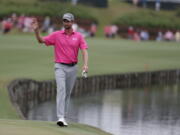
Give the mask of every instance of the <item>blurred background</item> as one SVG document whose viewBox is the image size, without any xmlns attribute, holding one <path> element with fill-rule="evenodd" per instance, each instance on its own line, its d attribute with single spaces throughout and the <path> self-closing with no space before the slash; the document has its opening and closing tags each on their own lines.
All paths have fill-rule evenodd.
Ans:
<svg viewBox="0 0 180 135">
<path fill-rule="evenodd" d="M 82 33 L 86 37 L 104 36 L 108 38 L 112 38 L 119 37 L 131 39 L 136 40 L 168 40 L 172 40 L 179 41 L 180 35 L 179 31 L 180 25 L 179 20 L 180 12 L 179 8 L 180 0 L 108 0 L 97 0 L 99 1 L 91 0 L 34 0 L 30 1 L 22 0 L 0 0 L 1 4 L 0 7 L 1 11 L 0 15 L 1 31 L 2 34 L 11 33 L 28 33 L 33 32 L 30 25 L 32 21 L 32 17 L 37 17 L 39 21 L 41 28 L 42 32 L 50 33 L 54 31 L 62 28 L 61 16 L 66 12 L 70 12 L 76 15 L 76 21 L 74 25 L 74 29 Z"/>
</svg>

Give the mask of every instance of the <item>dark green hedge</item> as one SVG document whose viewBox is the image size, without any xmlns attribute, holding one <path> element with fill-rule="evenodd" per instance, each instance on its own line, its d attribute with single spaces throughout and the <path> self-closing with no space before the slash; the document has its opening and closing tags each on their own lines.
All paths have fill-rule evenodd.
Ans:
<svg viewBox="0 0 180 135">
<path fill-rule="evenodd" d="M 124 15 L 125 16 L 120 17 L 113 22 L 114 24 L 126 26 L 142 27 L 149 28 L 153 28 L 170 29 L 180 29 L 180 17 L 179 19 L 176 15 L 161 13 L 153 11 L 142 11 L 140 12 L 132 13 Z"/>
<path fill-rule="evenodd" d="M 180 9 L 179 7 L 176 11 L 176 16 L 180 18 Z"/>
<path fill-rule="evenodd" d="M 8 2 L 5 2 L 0 4 L 0 18 L 2 18 L 10 15 L 13 13 L 15 13 L 19 15 L 22 14 L 34 16 L 50 16 L 52 17 L 61 16 L 66 12 L 70 12 L 74 14 L 75 14 L 76 19 L 77 18 L 90 20 L 97 23 L 98 23 L 97 20 L 86 7 L 82 6 L 75 6 L 75 7 L 70 4 L 57 2 L 45 2 L 27 3 L 26 3 Z"/>
<path fill-rule="evenodd" d="M 108 0 L 78 0 L 78 4 L 81 3 L 79 4 L 84 4 L 90 6 L 90 5 L 96 7 L 100 7 L 104 8 L 108 7 Z M 71 0 L 40 0 L 43 1 L 54 1 L 67 2 L 71 2 Z"/>
<path fill-rule="evenodd" d="M 78 0 L 78 4 L 79 3 L 90 5 L 97 7 L 101 7 L 104 8 L 108 7 L 108 0 Z"/>
</svg>

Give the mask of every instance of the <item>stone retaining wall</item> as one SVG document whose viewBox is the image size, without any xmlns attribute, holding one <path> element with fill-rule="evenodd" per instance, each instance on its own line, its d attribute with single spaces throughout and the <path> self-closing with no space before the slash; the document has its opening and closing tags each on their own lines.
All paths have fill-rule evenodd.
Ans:
<svg viewBox="0 0 180 135">
<path fill-rule="evenodd" d="M 121 89 L 130 88 L 145 87 L 156 84 L 162 84 L 167 83 L 165 84 L 171 83 L 178 82 L 180 78 L 180 70 L 167 70 L 165 71 L 141 72 L 135 73 L 126 73 L 120 74 L 104 75 L 92 76 L 85 79 L 81 78 L 78 78 L 75 85 L 72 95 L 73 96 L 81 96 L 85 94 L 93 94 L 102 90 L 113 89 Z M 45 101 L 47 101 L 55 98 L 56 96 L 56 85 L 55 80 L 45 81 L 37 81 L 29 79 L 19 79 L 12 81 L 8 86 L 8 87 L 10 98 L 15 107 L 21 116 L 21 117 L 26 118 L 29 110 L 30 109 L 39 104 Z"/>
</svg>

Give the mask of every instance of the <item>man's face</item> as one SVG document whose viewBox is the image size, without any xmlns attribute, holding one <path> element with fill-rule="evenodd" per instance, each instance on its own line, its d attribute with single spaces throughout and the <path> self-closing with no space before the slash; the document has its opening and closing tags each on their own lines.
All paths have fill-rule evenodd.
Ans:
<svg viewBox="0 0 180 135">
<path fill-rule="evenodd" d="M 64 19 L 63 21 L 63 25 L 65 29 L 71 29 L 73 24 L 73 21 L 71 21 Z"/>
</svg>

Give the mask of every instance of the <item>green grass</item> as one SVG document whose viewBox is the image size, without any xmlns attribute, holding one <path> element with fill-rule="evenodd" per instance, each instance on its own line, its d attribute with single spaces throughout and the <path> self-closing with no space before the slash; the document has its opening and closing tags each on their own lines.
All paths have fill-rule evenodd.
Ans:
<svg viewBox="0 0 180 135">
<path fill-rule="evenodd" d="M 53 123 L 55 122 L 51 122 L 33 121 L 15 120 L 0 119 L 0 134 L 3 135 L 110 135 L 110 134 L 102 132 L 102 131 L 96 128 L 84 125 L 72 123 L 67 127 L 69 128 L 60 128 Z"/>
<path fill-rule="evenodd" d="M 9 99 L 9 97 L 6 86 L 7 86 L 9 81 L 5 80 L 4 81 L 1 77 L 0 84 L 0 109 L 1 107 L 0 112 L 0 118 L 16 119 L 20 119 L 19 118 L 18 114 L 17 114 L 15 109 L 12 105 Z"/>
<path fill-rule="evenodd" d="M 180 47 L 179 43 L 173 42 L 136 42 L 124 40 L 116 39 L 115 40 L 99 38 L 93 39 L 87 39 L 89 46 L 89 75 L 92 76 L 92 75 L 116 73 L 132 72 L 149 71 L 167 69 L 180 69 Z M 20 119 L 14 108 L 10 102 L 8 96 L 7 88 L 7 84 L 12 80 L 18 78 L 30 78 L 40 80 L 54 79 L 53 48 L 44 46 L 37 43 L 34 36 L 30 35 L 13 35 L 1 35 L 0 38 L 0 92 L 0 119 Z M 13 134 L 22 135 L 26 130 L 28 134 L 33 134 L 37 131 L 38 135 L 47 134 L 52 131 L 52 133 L 56 135 L 57 133 L 61 132 L 68 135 L 74 132 L 78 134 L 86 134 L 84 130 L 85 127 L 81 127 L 80 125 L 73 124 L 70 130 L 63 129 L 59 129 L 52 123 L 46 122 L 44 123 L 40 122 L 12 120 L 0 120 L 0 131 L 3 131 L 3 135 L 9 135 Z M 81 69 L 82 63 L 81 57 L 79 57 L 79 69 Z M 5 133 L 6 129 L 12 129 L 12 130 L 8 130 L 7 134 Z M 14 128 L 15 131 L 17 132 L 12 133 Z M 46 130 L 49 128 L 51 130 Z"/>
<path fill-rule="evenodd" d="M 132 41 L 118 40 L 93 40 L 89 42 L 91 47 L 89 51 L 91 53 L 90 56 L 90 72 L 92 72 L 92 74 L 106 74 L 111 73 L 130 72 L 134 72 L 150 70 L 153 71 L 153 70 L 170 69 L 179 68 L 180 66 L 179 58 L 180 54 L 180 48 L 179 44 L 175 43 L 167 43 L 163 42 L 159 43 L 153 42 L 146 42 L 136 43 Z M 99 50 L 98 52 L 95 50 Z"/>
<path fill-rule="evenodd" d="M 114 39 L 116 40 L 111 40 L 100 38 L 94 39 L 87 39 L 89 46 L 89 75 L 104 74 L 112 73 L 140 71 L 151 70 L 169 69 L 180 68 L 179 56 L 180 58 L 180 47 L 179 43 L 171 42 L 136 42 L 124 40 Z M 34 36 L 28 35 L 20 35 L 22 36 L 14 35 L 5 35 L 0 37 L 1 44 L 0 47 L 0 59 L 1 63 L 0 74 L 0 79 L 9 80 L 21 77 L 22 78 L 46 79 L 54 79 L 53 65 L 54 67 L 53 58 L 53 47 L 47 47 L 43 45 L 37 43 Z M 81 69 L 81 57 L 79 59 L 80 61 L 79 66 Z M 146 68 L 148 65 L 148 69 Z"/>
</svg>

